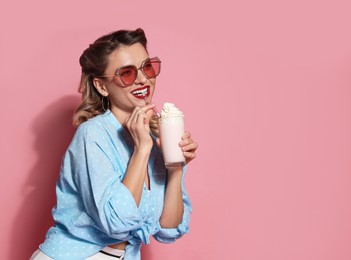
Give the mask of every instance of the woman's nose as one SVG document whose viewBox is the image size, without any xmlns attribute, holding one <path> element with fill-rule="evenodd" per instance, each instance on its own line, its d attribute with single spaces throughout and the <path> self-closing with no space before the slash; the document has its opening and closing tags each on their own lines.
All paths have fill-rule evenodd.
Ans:
<svg viewBox="0 0 351 260">
<path fill-rule="evenodd" d="M 145 84 L 147 80 L 146 76 L 144 74 L 141 70 L 140 68 L 137 72 L 137 76 L 135 82 L 135 84 Z"/>
</svg>

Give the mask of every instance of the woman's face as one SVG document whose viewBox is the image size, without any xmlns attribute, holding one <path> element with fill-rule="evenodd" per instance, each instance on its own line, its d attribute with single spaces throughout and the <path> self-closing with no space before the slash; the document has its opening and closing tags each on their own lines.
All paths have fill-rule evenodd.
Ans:
<svg viewBox="0 0 351 260">
<path fill-rule="evenodd" d="M 131 113 L 136 106 L 144 106 L 147 102 L 151 102 L 155 86 L 155 78 L 150 79 L 146 78 L 142 71 L 138 69 L 136 81 L 131 85 L 126 87 L 121 80 L 119 76 L 110 76 L 106 79 L 100 82 L 107 92 L 109 97 L 111 110 L 116 114 L 123 115 L 121 114 L 127 115 Z M 116 49 L 109 57 L 109 62 L 104 74 L 111 75 L 115 73 L 118 68 L 133 64 L 136 68 L 140 68 L 142 64 L 149 56 L 144 47 L 139 42 L 130 46 L 122 46 Z"/>
</svg>

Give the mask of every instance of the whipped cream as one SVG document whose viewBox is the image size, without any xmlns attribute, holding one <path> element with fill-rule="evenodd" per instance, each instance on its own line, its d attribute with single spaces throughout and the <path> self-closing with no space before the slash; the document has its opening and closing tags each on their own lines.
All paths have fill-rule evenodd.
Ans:
<svg viewBox="0 0 351 260">
<path fill-rule="evenodd" d="M 165 104 L 164 102 L 163 108 L 161 112 L 161 118 L 181 117 L 185 117 L 184 116 L 183 112 L 178 109 L 174 104 L 167 102 Z"/>
</svg>

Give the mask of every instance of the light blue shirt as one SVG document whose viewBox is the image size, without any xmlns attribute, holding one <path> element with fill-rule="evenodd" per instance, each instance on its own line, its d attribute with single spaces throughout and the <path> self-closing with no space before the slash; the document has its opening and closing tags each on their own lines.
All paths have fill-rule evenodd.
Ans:
<svg viewBox="0 0 351 260">
<path fill-rule="evenodd" d="M 130 159 L 133 152 L 133 141 L 130 135 L 121 125 L 111 111 L 107 110 L 104 114 L 96 116 L 79 126 L 63 159 L 60 174 L 56 187 L 57 203 L 53 210 L 54 226 L 49 229 L 44 242 L 39 249 L 53 259 L 75 260 L 84 259 L 93 255 L 108 245 L 126 241 L 130 242 L 126 248 L 125 260 L 135 260 L 140 259 L 140 249 L 142 243 L 149 244 L 151 235 L 158 241 L 165 243 L 171 243 L 189 231 L 189 222 L 191 210 L 191 204 L 184 188 L 184 176 L 185 170 L 183 171 L 182 190 L 184 205 L 184 211 L 182 221 L 177 228 L 166 229 L 161 227 L 159 221 L 163 208 L 166 185 L 166 170 L 162 155 L 155 142 L 150 155 L 148 165 L 148 170 L 150 181 L 150 191 L 144 186 L 140 203 L 138 208 L 132 195 L 128 189 L 122 182 Z"/>
</svg>

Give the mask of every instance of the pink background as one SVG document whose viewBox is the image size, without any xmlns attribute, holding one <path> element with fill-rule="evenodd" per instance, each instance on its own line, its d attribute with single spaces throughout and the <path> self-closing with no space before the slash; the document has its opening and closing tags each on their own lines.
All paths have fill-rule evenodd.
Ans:
<svg viewBox="0 0 351 260">
<path fill-rule="evenodd" d="M 163 62 L 154 101 L 159 106 L 166 101 L 173 102 L 185 112 L 187 128 L 199 143 L 198 158 L 190 165 L 186 183 L 194 207 L 190 233 L 172 245 L 163 245 L 154 241 L 143 249 L 143 260 L 176 259 L 293 260 L 351 259 L 351 67 L 350 0 L 303 0 L 287 1 L 273 0 L 223 1 L 166 1 L 160 0 L 138 1 L 55 1 L 34 0 L 28 1 L 2 1 L 0 9 L 0 17 L 1 129 L 0 198 L 1 214 L 0 259 L 26 260 L 43 240 L 46 231 L 52 220 L 50 211 L 55 201 L 54 187 L 62 155 L 75 131 L 70 125 L 70 117 L 79 100 L 77 89 L 80 73 L 78 58 L 87 45 L 103 34 L 122 28 L 131 29 L 142 27 L 148 35 L 150 55 L 158 55 Z"/>
</svg>

